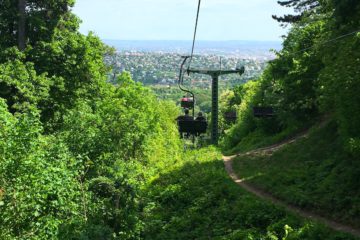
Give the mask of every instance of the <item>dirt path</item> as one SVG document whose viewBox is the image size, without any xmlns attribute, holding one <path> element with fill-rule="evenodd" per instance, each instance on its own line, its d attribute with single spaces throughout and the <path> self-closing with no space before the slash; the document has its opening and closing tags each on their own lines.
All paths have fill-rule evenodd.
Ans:
<svg viewBox="0 0 360 240">
<path fill-rule="evenodd" d="M 239 156 L 249 155 L 264 154 L 271 154 L 276 151 L 280 149 L 284 146 L 295 142 L 299 139 L 307 137 L 307 133 L 304 133 L 294 138 L 280 143 L 269 147 L 259 149 L 242 154 L 235 155 L 231 156 L 223 156 L 223 160 L 225 165 L 225 168 L 231 178 L 241 187 L 249 192 L 250 192 L 262 199 L 270 201 L 274 204 L 283 207 L 287 210 L 308 219 L 323 223 L 325 225 L 335 230 L 344 232 L 349 233 L 355 236 L 360 238 L 360 229 L 356 229 L 346 225 L 330 220 L 312 212 L 305 210 L 293 205 L 286 203 L 281 200 L 276 198 L 269 193 L 257 188 L 246 182 L 246 180 L 236 175 L 233 169 L 232 164 L 234 159 Z"/>
</svg>

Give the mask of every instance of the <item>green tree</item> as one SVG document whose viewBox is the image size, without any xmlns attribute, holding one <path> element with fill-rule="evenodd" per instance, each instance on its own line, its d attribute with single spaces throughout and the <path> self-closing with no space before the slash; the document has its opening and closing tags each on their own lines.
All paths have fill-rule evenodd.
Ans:
<svg viewBox="0 0 360 240">
<path fill-rule="evenodd" d="M 7 107 L 4 100 L 0 99 L 0 143 L 0 188 L 2 193 L 0 197 L 0 239 L 55 239 L 61 226 L 69 220 L 76 219 L 80 221 L 85 221 L 87 210 L 83 208 L 81 194 L 81 186 L 77 176 L 80 169 L 76 160 L 72 156 L 63 142 L 51 136 L 41 136 L 42 128 L 37 111 L 32 109 L 20 114 L 13 115 L 7 111 Z"/>
<path fill-rule="evenodd" d="M 19 111 L 30 106 L 39 106 L 43 100 L 48 97 L 48 92 L 50 87 L 51 79 L 49 79 L 45 73 L 40 75 L 37 74 L 34 68 L 34 64 L 30 62 L 25 62 L 25 55 L 17 50 L 16 48 L 10 48 L 3 52 L 2 53 L 2 57 L 8 60 L 0 65 L 0 97 L 7 100 L 7 103 L 11 112 Z"/>
<path fill-rule="evenodd" d="M 18 46 L 20 50 L 24 50 L 26 45 L 25 46 L 26 38 L 26 34 L 25 30 L 26 26 L 26 15 L 25 17 L 26 11 L 26 0 L 19 0 L 18 5 L 19 18 L 18 29 Z"/>
<path fill-rule="evenodd" d="M 318 83 L 318 75 L 323 66 L 319 53 L 313 47 L 317 45 L 317 40 L 321 35 L 323 28 L 321 22 L 316 22 L 304 27 L 300 27 L 294 26 L 283 44 L 283 50 L 278 53 L 279 57 L 270 63 L 269 67 L 263 78 L 264 84 L 264 101 L 269 105 L 274 106 L 277 110 L 279 120 L 284 127 L 288 127 L 291 124 L 307 121 L 315 117 L 318 111 L 316 91 Z"/>
<path fill-rule="evenodd" d="M 2 33 L 2 37 L 0 40 L 0 49 L 20 45 L 20 50 L 24 47 L 26 43 L 33 45 L 39 41 L 50 41 L 56 28 L 64 28 L 76 30 L 75 25 L 66 23 L 69 20 L 73 21 L 74 17 L 69 10 L 74 4 L 74 0 L 62 0 L 58 1 L 52 0 L 48 1 L 42 0 L 20 0 L 16 1 L 10 0 L 1 0 L 0 5 L 2 8 L 0 12 L 0 32 Z"/>
<path fill-rule="evenodd" d="M 329 111 L 333 112 L 338 123 L 341 135 L 343 137 L 345 146 L 352 154 L 360 155 L 360 116 L 359 112 L 360 100 L 359 96 L 360 86 L 358 79 L 360 75 L 358 66 L 360 57 L 359 53 L 360 39 L 359 33 L 353 32 L 357 30 L 360 23 L 360 3 L 357 1 L 346 0 L 344 1 L 328 1 L 328 8 L 333 9 L 332 18 L 326 25 L 329 33 L 323 36 L 323 41 L 328 41 L 332 39 L 338 39 L 320 47 L 325 68 L 321 72 L 320 79 L 319 98 L 323 111 Z M 346 36 L 340 38 L 338 36 Z"/>
<path fill-rule="evenodd" d="M 42 42 L 28 51 L 28 59 L 34 62 L 35 69 L 40 74 L 45 74 L 54 79 L 51 85 L 49 96 L 41 107 L 42 111 L 42 120 L 45 122 L 51 122 L 57 124 L 62 122 L 61 116 L 65 113 L 66 109 L 73 109 L 78 99 L 87 100 L 93 102 L 103 97 L 102 90 L 106 82 L 108 69 L 105 65 L 103 58 L 107 48 L 98 38 L 92 34 L 84 36 L 76 32 L 58 30 L 55 34 L 53 42 Z"/>
<path fill-rule="evenodd" d="M 314 14 L 319 7 L 320 5 L 319 0 L 279 0 L 281 1 L 277 1 L 279 5 L 286 7 L 293 8 L 295 12 L 295 14 L 289 14 L 282 16 L 273 15 L 272 18 L 279 22 L 283 25 L 300 22 L 303 18 L 308 16 Z"/>
</svg>

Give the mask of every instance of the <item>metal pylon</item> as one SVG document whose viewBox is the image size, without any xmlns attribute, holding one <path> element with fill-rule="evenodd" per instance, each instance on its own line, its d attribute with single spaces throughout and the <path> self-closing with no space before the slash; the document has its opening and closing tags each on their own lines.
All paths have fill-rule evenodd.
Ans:
<svg viewBox="0 0 360 240">
<path fill-rule="evenodd" d="M 219 134 L 218 129 L 218 108 L 219 96 L 218 98 L 219 90 L 219 78 L 221 75 L 234 74 L 238 74 L 242 75 L 245 70 L 244 66 L 239 69 L 233 70 L 208 70 L 192 69 L 188 69 L 187 72 L 188 74 L 193 73 L 195 73 L 207 75 L 211 76 L 212 80 L 212 105 L 211 126 L 211 138 L 212 144 L 217 145 L 218 143 Z"/>
</svg>

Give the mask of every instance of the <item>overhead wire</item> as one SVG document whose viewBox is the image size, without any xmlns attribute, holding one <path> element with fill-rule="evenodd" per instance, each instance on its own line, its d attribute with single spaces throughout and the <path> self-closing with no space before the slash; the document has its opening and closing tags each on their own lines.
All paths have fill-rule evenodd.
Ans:
<svg viewBox="0 0 360 240">
<path fill-rule="evenodd" d="M 194 33 L 193 37 L 192 48 L 189 62 L 188 69 L 190 68 L 193 57 L 195 45 L 196 40 L 197 30 L 199 18 L 200 11 L 201 5 L 201 0 L 199 0 L 198 3 L 198 5 L 196 19 Z"/>
<path fill-rule="evenodd" d="M 324 45 L 330 43 L 335 42 L 339 40 L 355 34 L 360 33 L 360 29 L 353 31 L 339 36 L 329 40 L 319 43 L 319 45 Z M 317 46 L 313 46 L 309 47 L 293 52 L 291 55 L 307 51 L 308 50 L 315 48 Z"/>
<path fill-rule="evenodd" d="M 187 59 L 190 59 L 189 62 L 187 69 L 189 69 L 190 68 L 194 52 L 196 39 L 197 30 L 199 18 L 200 11 L 201 5 L 201 0 L 199 0 L 198 3 L 196 18 L 194 33 L 193 38 L 191 54 L 190 56 L 184 56 L 184 59 L 181 66 L 179 76 L 179 80 L 178 84 L 180 89 L 185 92 L 191 95 L 194 102 L 195 102 L 195 97 L 194 93 L 187 89 L 182 86 L 184 79 L 184 72 L 185 72 L 183 68 L 186 63 Z M 193 117 L 194 115 L 194 107 L 193 109 Z"/>
</svg>

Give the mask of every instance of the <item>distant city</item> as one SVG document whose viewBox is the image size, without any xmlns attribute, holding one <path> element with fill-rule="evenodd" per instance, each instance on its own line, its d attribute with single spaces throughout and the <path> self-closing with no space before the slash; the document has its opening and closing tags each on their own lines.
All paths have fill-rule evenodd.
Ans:
<svg viewBox="0 0 360 240">
<path fill-rule="evenodd" d="M 280 50 L 282 47 L 281 42 L 275 41 L 197 41 L 195 47 L 195 54 L 201 55 L 206 54 L 225 55 L 229 55 L 244 58 L 253 58 L 266 60 L 274 57 L 274 53 L 269 50 Z M 105 43 L 116 48 L 120 52 L 124 51 L 135 52 L 152 52 L 175 53 L 183 55 L 191 52 L 192 41 L 136 41 L 114 40 L 104 40 Z"/>
<path fill-rule="evenodd" d="M 114 47 L 117 51 L 117 55 L 107 59 L 107 63 L 113 66 L 114 70 L 110 77 L 110 79 L 123 71 L 127 71 L 131 73 L 134 80 L 149 85 L 154 85 L 159 84 L 166 85 L 171 85 L 176 83 L 182 55 L 190 55 L 192 41 L 130 41 L 104 40 L 105 43 Z M 235 69 L 236 67 L 245 66 L 246 71 L 243 76 L 230 75 L 222 78 L 222 85 L 231 86 L 259 77 L 263 71 L 268 61 L 274 59 L 275 55 L 274 51 L 281 50 L 281 42 L 234 41 L 217 42 L 207 41 L 197 41 L 195 48 L 195 55 L 192 63 L 192 67 L 207 69 L 214 69 L 218 68 L 229 69 Z M 204 76 L 198 75 L 192 75 L 187 83 L 200 87 L 207 88 L 210 84 L 209 79 Z"/>
</svg>

